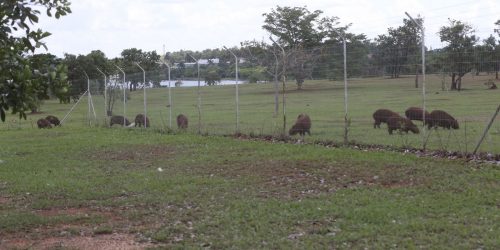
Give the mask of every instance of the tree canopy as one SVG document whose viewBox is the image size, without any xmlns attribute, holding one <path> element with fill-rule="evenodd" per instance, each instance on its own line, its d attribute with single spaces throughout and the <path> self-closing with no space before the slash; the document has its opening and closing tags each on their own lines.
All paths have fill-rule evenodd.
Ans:
<svg viewBox="0 0 500 250">
<path fill-rule="evenodd" d="M 461 83 L 462 77 L 473 69 L 474 65 L 474 58 L 473 51 L 475 46 L 479 39 L 476 37 L 475 32 L 471 25 L 458 20 L 449 19 L 449 26 L 441 26 L 439 33 L 441 41 L 448 44 L 443 48 L 444 58 L 447 62 L 448 70 L 451 74 L 452 78 L 451 90 L 461 90 Z"/>
<path fill-rule="evenodd" d="M 54 15 L 56 19 L 71 12 L 70 7 L 69 0 L 4 0 L 0 2 L 0 119 L 5 122 L 5 117 L 6 111 L 10 110 L 14 114 L 19 113 L 20 117 L 26 118 L 25 111 L 30 110 L 45 96 L 49 87 L 50 81 L 39 80 L 43 75 L 39 70 L 35 71 L 36 62 L 31 63 L 27 55 L 34 52 L 37 48 L 46 47 L 42 40 L 51 34 L 38 29 L 34 30 L 33 27 L 38 21 L 39 15 L 41 15 L 40 9 L 44 9 L 46 14 L 50 17 Z M 54 91 L 59 97 L 63 96 L 61 92 L 67 87 L 67 83 L 61 82 L 53 86 Z M 65 78 L 63 74 L 64 67 L 59 67 L 60 81 Z M 54 73 L 47 76 L 54 76 Z"/>
</svg>

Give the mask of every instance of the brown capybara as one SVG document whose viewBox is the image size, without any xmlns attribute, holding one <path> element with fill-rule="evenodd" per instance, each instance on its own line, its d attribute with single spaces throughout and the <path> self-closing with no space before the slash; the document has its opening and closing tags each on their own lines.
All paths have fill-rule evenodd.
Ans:
<svg viewBox="0 0 500 250">
<path fill-rule="evenodd" d="M 304 136 L 306 132 L 309 136 L 310 134 L 311 122 L 310 117 L 306 114 L 300 114 L 297 118 L 296 122 L 295 123 L 289 131 L 289 135 L 294 135 L 299 134 L 302 136 Z"/>
<path fill-rule="evenodd" d="M 428 119 L 426 119 L 426 123 L 429 129 L 433 127 L 441 127 L 449 129 L 451 128 L 455 129 L 459 129 L 459 125 L 457 120 L 449 114 L 447 112 L 440 110 L 435 110 L 430 113 L 430 114 Z"/>
<path fill-rule="evenodd" d="M 180 113 L 177 117 L 177 125 L 179 129 L 187 129 L 188 127 L 188 119 L 185 115 L 181 114 Z"/>
<path fill-rule="evenodd" d="M 417 120 L 422 121 L 424 120 L 423 115 L 424 114 L 425 114 L 425 118 L 429 117 L 430 114 L 426 109 L 425 113 L 423 111 L 423 109 L 418 107 L 409 107 L 405 112 L 406 117 L 411 120 Z"/>
<path fill-rule="evenodd" d="M 37 124 L 38 128 L 42 129 L 43 128 L 52 128 L 52 124 L 46 119 L 42 118 L 38 120 L 37 119 Z"/>
<path fill-rule="evenodd" d="M 138 114 L 135 118 L 135 127 L 139 126 L 140 128 L 143 125 L 145 125 L 145 127 L 149 127 L 150 125 L 149 118 L 144 116 L 143 114 Z"/>
<path fill-rule="evenodd" d="M 394 115 L 387 119 L 388 131 L 391 135 L 393 130 L 397 130 L 402 131 L 408 133 L 408 131 L 412 131 L 414 133 L 418 135 L 419 131 L 418 127 L 414 124 L 412 122 L 410 119 L 402 117 L 398 115 Z"/>
<path fill-rule="evenodd" d="M 380 128 L 380 124 L 383 123 L 387 123 L 387 119 L 395 115 L 400 116 L 399 114 L 388 109 L 378 109 L 373 113 L 373 117 L 375 121 L 374 124 L 374 128 Z"/>
<path fill-rule="evenodd" d="M 114 126 L 112 125 L 117 124 L 124 126 L 124 119 L 125 121 L 125 126 L 129 126 L 130 124 L 129 120 L 123 117 L 124 116 L 117 115 L 116 116 L 112 116 L 110 120 L 110 126 Z"/>
<path fill-rule="evenodd" d="M 57 117 L 52 115 L 48 115 L 45 119 L 49 121 L 53 126 L 60 126 L 60 121 Z"/>
</svg>

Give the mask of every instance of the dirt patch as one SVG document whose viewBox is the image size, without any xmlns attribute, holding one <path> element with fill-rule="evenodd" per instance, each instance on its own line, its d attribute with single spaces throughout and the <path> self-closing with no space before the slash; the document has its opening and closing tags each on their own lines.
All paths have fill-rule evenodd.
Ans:
<svg viewBox="0 0 500 250">
<path fill-rule="evenodd" d="M 235 162 L 228 162 L 220 165 L 215 169 L 208 170 L 207 174 L 220 176 L 233 179 L 242 177 L 244 179 L 251 178 L 257 182 L 256 189 L 259 197 L 268 198 L 300 199 L 306 197 L 316 196 L 322 194 L 335 192 L 340 189 L 365 187 L 400 188 L 420 185 L 426 181 L 424 176 L 417 175 L 417 169 L 410 166 L 399 166 L 395 165 L 375 166 L 359 164 L 354 167 L 340 163 L 332 164 L 328 162 L 318 161 L 298 161 L 276 160 L 266 160 L 243 164 Z"/>
<path fill-rule="evenodd" d="M 11 199 L 7 197 L 4 197 L 0 196 L 0 205 L 8 204 L 11 203 Z"/>
<path fill-rule="evenodd" d="M 152 245 L 154 244 L 137 242 L 134 235 L 113 233 L 109 235 L 86 236 L 64 237 L 52 237 L 36 240 L 21 238 L 5 239 L 0 242 L 0 249 L 58 249 L 62 248 L 77 249 L 121 249 L 125 250 L 134 249 L 143 249 L 154 246 Z"/>
<path fill-rule="evenodd" d="M 94 159 L 110 161 L 138 161 L 151 160 L 160 157 L 166 157 L 176 154 L 175 147 L 159 145 L 130 145 L 125 148 L 115 149 L 107 149 L 91 152 L 88 156 L 89 158 Z"/>
<path fill-rule="evenodd" d="M 105 218 L 109 221 L 119 221 L 120 217 L 118 214 L 113 212 L 108 209 L 108 211 L 104 211 L 90 208 L 86 207 L 81 207 L 77 208 L 53 208 L 41 210 L 36 210 L 35 213 L 40 216 L 48 217 L 61 216 L 75 216 L 92 217 L 97 216 Z"/>
</svg>

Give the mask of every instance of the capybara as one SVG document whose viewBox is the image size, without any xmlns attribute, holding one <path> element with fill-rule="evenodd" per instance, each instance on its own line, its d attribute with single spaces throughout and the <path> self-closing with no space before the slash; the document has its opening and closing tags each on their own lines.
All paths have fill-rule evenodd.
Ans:
<svg viewBox="0 0 500 250">
<path fill-rule="evenodd" d="M 422 108 L 416 107 L 409 107 L 405 112 L 406 117 L 411 120 L 417 120 L 422 121 L 425 119 L 422 117 L 424 113 Z M 429 117 L 430 113 L 426 110 L 425 112 L 425 116 L 426 118 Z"/>
<path fill-rule="evenodd" d="M 408 133 L 408 131 L 412 131 L 414 133 L 418 135 L 419 131 L 418 127 L 415 124 L 414 125 L 410 119 L 402 117 L 398 115 L 394 115 L 387 119 L 388 131 L 391 135 L 393 130 L 397 130 L 402 131 Z"/>
<path fill-rule="evenodd" d="M 48 115 L 45 119 L 49 121 L 53 126 L 60 126 L 60 121 L 57 117 L 52 115 Z"/>
<path fill-rule="evenodd" d="M 110 126 L 114 126 L 112 125 L 117 124 L 124 126 L 123 122 L 124 122 L 125 119 L 125 126 L 131 125 L 130 124 L 129 120 L 123 117 L 124 116 L 116 115 L 116 116 L 112 116 L 110 120 Z"/>
<path fill-rule="evenodd" d="M 46 119 L 42 118 L 38 120 L 37 119 L 37 124 L 38 128 L 42 129 L 43 128 L 52 128 L 52 124 Z"/>
<path fill-rule="evenodd" d="M 400 116 L 399 114 L 388 109 L 378 109 L 373 113 L 373 117 L 375 121 L 374 124 L 374 128 L 380 128 L 380 124 L 383 123 L 387 123 L 387 120 L 391 117 L 395 115 Z"/>
<path fill-rule="evenodd" d="M 149 127 L 150 125 L 149 118 L 144 116 L 143 114 L 138 114 L 135 118 L 135 125 L 133 126 L 137 127 L 137 126 L 141 127 L 145 122 L 145 127 Z"/>
<path fill-rule="evenodd" d="M 177 125 L 179 129 L 187 129 L 188 127 L 188 119 L 185 115 L 181 114 L 180 113 L 177 117 Z"/>
<path fill-rule="evenodd" d="M 309 136 L 310 134 L 311 122 L 310 117 L 306 114 L 300 114 L 297 118 L 296 122 L 295 123 L 289 131 L 289 135 L 294 135 L 299 134 L 302 136 L 304 136 L 306 132 Z"/>
<path fill-rule="evenodd" d="M 426 119 L 426 123 L 429 129 L 433 127 L 441 127 L 449 129 L 451 128 L 455 129 L 459 129 L 459 125 L 457 120 L 449 114 L 447 112 L 440 110 L 435 110 L 430 113 L 430 114 L 428 119 Z"/>
</svg>

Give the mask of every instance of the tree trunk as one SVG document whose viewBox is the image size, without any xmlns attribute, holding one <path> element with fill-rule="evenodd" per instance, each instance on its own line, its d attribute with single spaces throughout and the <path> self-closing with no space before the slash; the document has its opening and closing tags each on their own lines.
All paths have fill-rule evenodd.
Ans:
<svg viewBox="0 0 500 250">
<path fill-rule="evenodd" d="M 461 91 L 462 76 L 459 76 L 457 80 L 457 83 L 458 91 Z"/>
<path fill-rule="evenodd" d="M 456 74 L 454 73 L 452 73 L 451 89 L 452 90 L 457 90 Z"/>
</svg>

